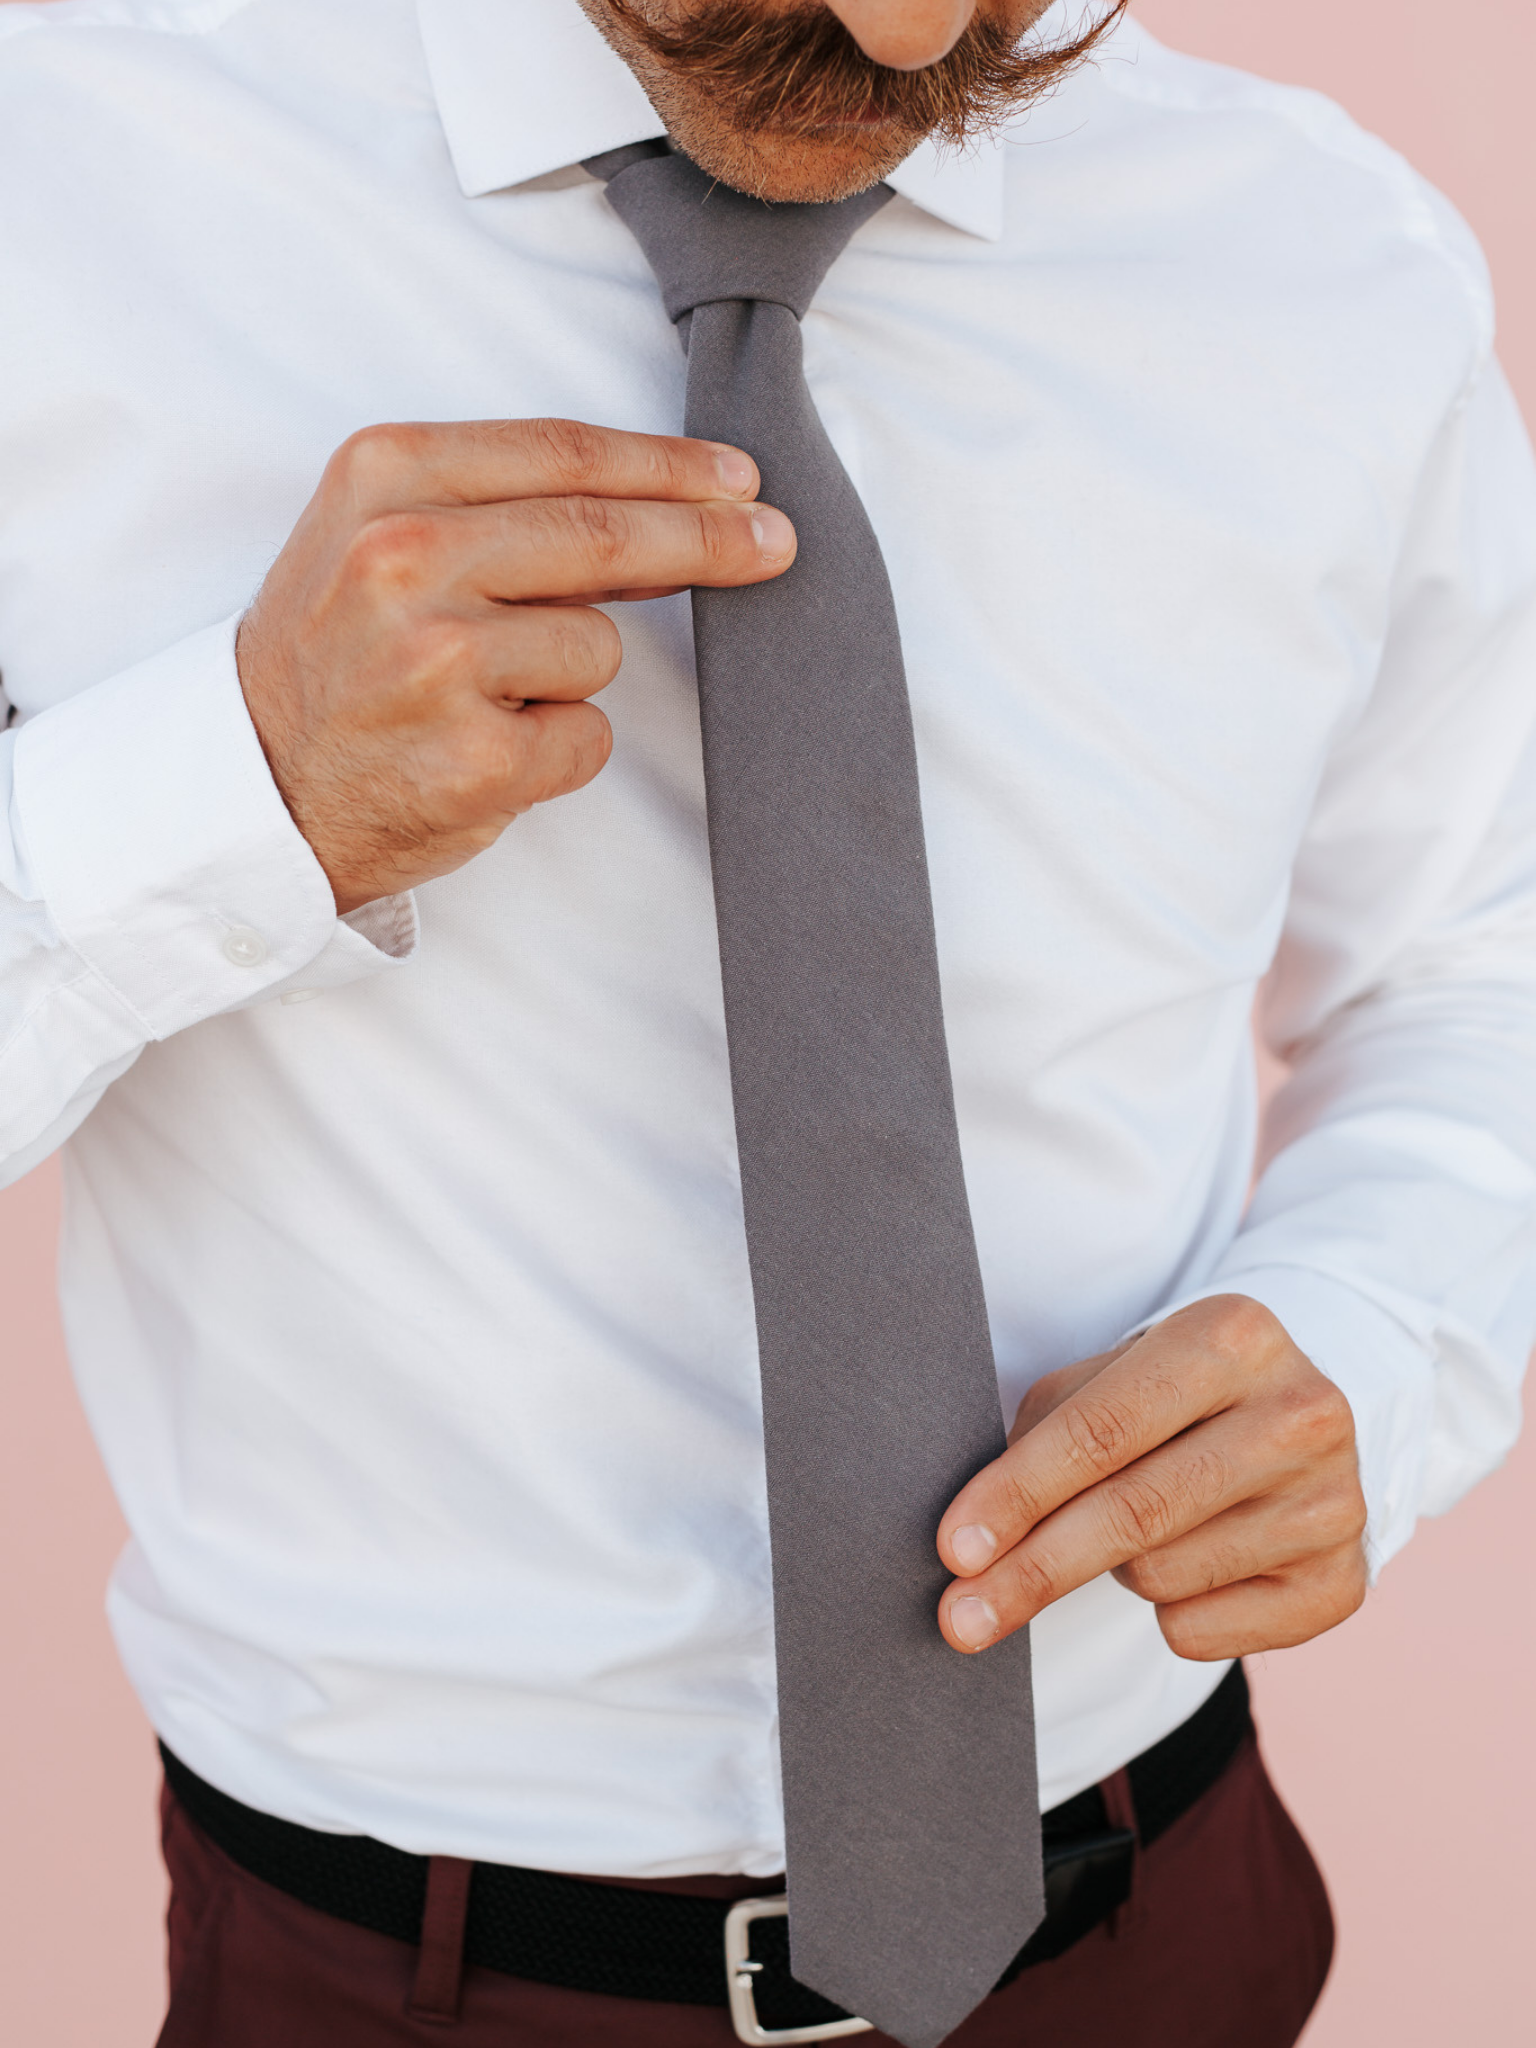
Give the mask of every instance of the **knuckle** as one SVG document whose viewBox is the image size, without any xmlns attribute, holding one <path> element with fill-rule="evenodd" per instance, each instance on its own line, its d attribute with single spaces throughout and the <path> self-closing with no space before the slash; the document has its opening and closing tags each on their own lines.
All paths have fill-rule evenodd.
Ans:
<svg viewBox="0 0 1536 2048">
<path fill-rule="evenodd" d="M 1191 1546 L 1181 1543 L 1135 1557 L 1116 1569 L 1116 1577 L 1142 1598 L 1154 1604 L 1163 1605 L 1209 1593 L 1248 1577 L 1248 1561 L 1235 1544 L 1224 1543 Z"/>
<path fill-rule="evenodd" d="M 1014 1601 L 1032 1613 L 1040 1611 L 1057 1597 L 1058 1588 L 1056 1575 L 1046 1557 L 1026 1546 L 1020 1546 L 1008 1561 L 1008 1579 Z"/>
<path fill-rule="evenodd" d="M 1140 1598 L 1154 1603 L 1168 1597 L 1172 1582 L 1172 1577 L 1166 1562 L 1156 1551 L 1133 1557 L 1115 1571 L 1117 1578 Z"/>
<path fill-rule="evenodd" d="M 456 744 L 437 764 L 435 780 L 437 801 L 454 819 L 460 829 L 485 828 L 493 839 L 507 811 L 505 766 L 500 753 L 481 733 L 468 729 L 459 735 Z"/>
<path fill-rule="evenodd" d="M 1120 1475 L 1106 1490 L 1106 1505 L 1112 1530 L 1123 1541 L 1133 1544 L 1138 1551 L 1154 1549 L 1201 1520 L 1231 1487 L 1230 1466 L 1218 1450 L 1194 1442 L 1182 1447 L 1180 1457 L 1153 1470 L 1134 1466 Z"/>
<path fill-rule="evenodd" d="M 605 764 L 612 746 L 611 728 L 605 716 L 594 707 L 582 704 L 560 707 L 560 717 L 546 726 L 538 783 L 538 802 L 571 792 L 591 779 Z"/>
<path fill-rule="evenodd" d="M 599 729 L 608 725 L 602 713 L 584 703 L 542 702 L 516 712 L 509 745 L 508 774 L 515 781 L 525 807 L 540 803 L 565 793 L 589 779 L 606 756 Z"/>
<path fill-rule="evenodd" d="M 683 499 L 704 489 L 707 495 L 718 495 L 720 487 L 712 467 L 707 478 L 702 472 L 700 455 L 692 443 L 682 443 L 657 437 L 650 451 L 655 465 L 658 485 L 666 496 Z"/>
<path fill-rule="evenodd" d="M 618 631 L 613 622 L 600 612 L 570 608 L 555 614 L 551 627 L 550 646 L 551 668 L 561 681 L 581 687 L 611 681 L 620 664 L 621 648 Z"/>
<path fill-rule="evenodd" d="M 525 422 L 525 430 L 537 462 L 565 489 L 577 492 L 596 489 L 611 479 L 614 467 L 614 446 L 612 436 L 606 431 L 583 422 L 562 418 L 539 418 Z"/>
<path fill-rule="evenodd" d="M 1173 1534 L 1179 1522 L 1180 1505 L 1177 1486 L 1165 1478 L 1155 1479 L 1145 1475 L 1127 1476 L 1109 1490 L 1105 1499 L 1106 1518 L 1117 1543 L 1138 1553 L 1156 1546 Z"/>
<path fill-rule="evenodd" d="M 451 617 L 439 617 L 422 622 L 411 636 L 406 648 L 408 670 L 416 687 L 430 690 L 458 683 L 477 673 L 481 655 L 478 637 L 469 622 Z"/>
<path fill-rule="evenodd" d="M 1100 1392 L 1068 1403 L 1061 1411 L 1074 1456 L 1092 1471 L 1102 1474 L 1117 1471 L 1126 1462 L 1136 1438 L 1138 1417 L 1130 1403 Z"/>
<path fill-rule="evenodd" d="M 354 432 L 337 448 L 330 465 L 336 480 L 353 491 L 369 497 L 386 488 L 420 457 L 422 430 L 408 423 L 373 423 Z"/>
<path fill-rule="evenodd" d="M 1176 1581 L 1171 1575 L 1166 1583 L 1165 1598 L 1176 1598 L 1189 1593 L 1189 1579 L 1198 1576 L 1201 1591 L 1212 1592 L 1221 1588 L 1242 1583 L 1253 1575 L 1253 1559 L 1239 1543 L 1227 1542 L 1212 1547 L 1200 1554 L 1198 1573 L 1185 1573 Z"/>
<path fill-rule="evenodd" d="M 741 564 L 747 552 L 745 545 L 746 522 L 734 512 L 722 512 L 702 506 L 695 514 L 696 544 L 706 575 L 729 574 Z"/>
<path fill-rule="evenodd" d="M 1349 1619 L 1363 1605 L 1368 1589 L 1368 1577 L 1363 1553 L 1358 1545 L 1347 1547 L 1281 1577 L 1280 1596 L 1266 1631 L 1267 1646 L 1286 1647 L 1313 1639 Z"/>
<path fill-rule="evenodd" d="M 631 538 L 629 517 L 619 502 L 598 497 L 573 495 L 561 501 L 572 532 L 584 559 L 600 577 L 610 582 L 620 579 L 627 564 Z"/>
<path fill-rule="evenodd" d="M 1344 1448 L 1353 1441 L 1353 1417 L 1346 1398 L 1332 1382 L 1314 1371 L 1285 1388 L 1277 1397 L 1276 1435 L 1283 1448 L 1306 1463 Z"/>
<path fill-rule="evenodd" d="M 1356 1541 L 1341 1547 L 1333 1577 L 1333 1589 L 1338 1608 L 1338 1620 L 1345 1619 L 1359 1610 L 1366 1598 L 1369 1584 L 1368 1570 L 1362 1544 Z"/>
<path fill-rule="evenodd" d="M 1001 1511 L 997 1518 L 1003 1529 L 1027 1530 L 1040 1520 L 1045 1503 L 1006 1456 L 998 1465 L 993 1476 L 1001 1495 Z"/>
<path fill-rule="evenodd" d="M 1357 1484 L 1351 1488 L 1332 1490 L 1312 1507 L 1306 1519 L 1305 1529 L 1315 1551 L 1330 1551 L 1348 1546 L 1358 1547 L 1364 1538 L 1368 1516 L 1363 1496 Z"/>
<path fill-rule="evenodd" d="M 1271 1311 L 1250 1297 L 1234 1294 L 1215 1297 L 1200 1305 L 1201 1335 L 1206 1346 L 1228 1362 L 1243 1365 L 1268 1354 L 1284 1333 Z"/>
<path fill-rule="evenodd" d="M 1176 1655 L 1187 1658 L 1192 1654 L 1193 1646 L 1201 1632 L 1199 1624 L 1177 1604 L 1161 1608 L 1158 1616 L 1160 1628 L 1166 1642 Z"/>
<path fill-rule="evenodd" d="M 1159 1608 L 1158 1618 L 1161 1631 L 1168 1646 L 1177 1656 L 1190 1661 L 1212 1661 L 1233 1654 L 1233 1648 L 1228 1638 L 1213 1626 L 1212 1617 L 1203 1611 L 1199 1601 Z"/>
<path fill-rule="evenodd" d="M 417 510 L 384 513 L 365 520 L 352 535 L 344 554 L 348 575 L 383 594 L 397 594 L 418 587 L 429 569 L 437 550 L 438 530 L 433 514 Z"/>
</svg>

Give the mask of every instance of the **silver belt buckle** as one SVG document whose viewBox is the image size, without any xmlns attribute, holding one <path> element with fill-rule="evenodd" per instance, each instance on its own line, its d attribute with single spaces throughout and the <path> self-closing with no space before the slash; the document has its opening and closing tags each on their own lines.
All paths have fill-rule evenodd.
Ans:
<svg viewBox="0 0 1536 2048">
<path fill-rule="evenodd" d="M 850 2018 L 808 2026 L 773 2030 L 760 2025 L 755 2006 L 755 1977 L 764 1967 L 750 1956 L 750 1928 L 755 1920 L 788 1916 L 787 1895 L 743 1899 L 732 1906 L 725 1919 L 724 1938 L 726 1971 L 731 2019 L 737 2040 L 750 2044 L 781 2044 L 781 2048 L 791 2048 L 791 2044 L 822 2042 L 873 2030 L 873 2023 L 861 2018 Z"/>
</svg>

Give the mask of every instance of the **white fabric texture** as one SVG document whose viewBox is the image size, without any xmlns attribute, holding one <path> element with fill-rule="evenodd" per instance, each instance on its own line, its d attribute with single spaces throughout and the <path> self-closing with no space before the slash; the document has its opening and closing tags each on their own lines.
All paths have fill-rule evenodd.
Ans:
<svg viewBox="0 0 1536 2048">
<path fill-rule="evenodd" d="M 618 609 L 626 667 L 604 697 L 617 749 L 596 784 L 525 818 L 459 874 L 343 922 L 267 774 L 237 686 L 230 631 L 341 439 L 372 420 L 554 415 L 674 432 L 685 366 L 641 253 L 575 159 L 658 131 L 643 94 L 565 0 L 68 0 L 0 9 L 0 664 L 18 721 L 0 745 L 0 1128 L 12 1177 L 68 1136 L 65 1314 L 80 1386 L 133 1532 L 110 1602 L 125 1663 L 159 1730 L 198 1772 L 285 1818 L 421 1850 L 628 1876 L 780 1867 L 771 1620 L 755 1343 L 737 1186 L 685 600 Z M 1536 1314 L 1535 488 L 1528 444 L 1491 353 L 1491 297 L 1467 229 L 1397 158 L 1320 99 L 1173 56 L 1133 28 L 1008 136 L 961 159 L 920 150 L 830 276 L 804 326 L 809 383 L 891 567 L 911 685 L 959 1124 L 1006 1409 L 1038 1375 L 1205 1291 L 1238 1287 L 1270 1303 L 1354 1404 L 1379 1562 L 1507 1451 Z M 1053 1803 L 1106 1773 L 1192 1712 L 1220 1674 L 1169 1654 L 1150 1609 L 1105 1579 L 1053 1607 L 1034 1630 L 1043 1797 Z M 1261 1139 L 1267 1168 L 1244 1218 L 1257 1133 L 1249 1022 L 1257 992 L 1268 1037 L 1296 1066 Z"/>
</svg>

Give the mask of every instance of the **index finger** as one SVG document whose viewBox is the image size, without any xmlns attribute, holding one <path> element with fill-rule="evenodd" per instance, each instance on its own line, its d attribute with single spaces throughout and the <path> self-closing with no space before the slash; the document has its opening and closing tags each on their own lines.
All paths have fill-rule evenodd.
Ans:
<svg viewBox="0 0 1536 2048">
<path fill-rule="evenodd" d="M 571 420 L 543 419 L 385 424 L 365 428 L 341 445 L 327 467 L 324 489 L 345 496 L 359 519 L 420 506 L 469 506 L 524 498 L 572 495 L 688 502 L 727 498 L 750 502 L 760 488 L 757 467 L 747 454 L 726 444 L 624 431 Z"/>
<path fill-rule="evenodd" d="M 1228 1360 L 1176 1316 L 1142 1336 L 967 1483 L 947 1510 L 938 1529 L 938 1549 L 945 1566 L 962 1578 L 977 1575 L 1024 1538 L 1034 1526 L 1057 1508 L 1231 1402 L 1233 1390 Z"/>
</svg>

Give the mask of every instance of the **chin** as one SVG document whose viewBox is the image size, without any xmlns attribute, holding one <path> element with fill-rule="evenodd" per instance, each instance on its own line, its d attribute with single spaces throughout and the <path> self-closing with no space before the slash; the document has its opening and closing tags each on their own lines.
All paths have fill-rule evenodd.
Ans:
<svg viewBox="0 0 1536 2048">
<path fill-rule="evenodd" d="M 879 182 L 902 162 L 919 138 L 886 124 L 852 124 L 811 134 L 740 130 L 707 115 L 675 105 L 661 110 L 675 143 L 705 171 L 737 190 L 769 201 L 818 203 L 846 198 Z"/>
</svg>

